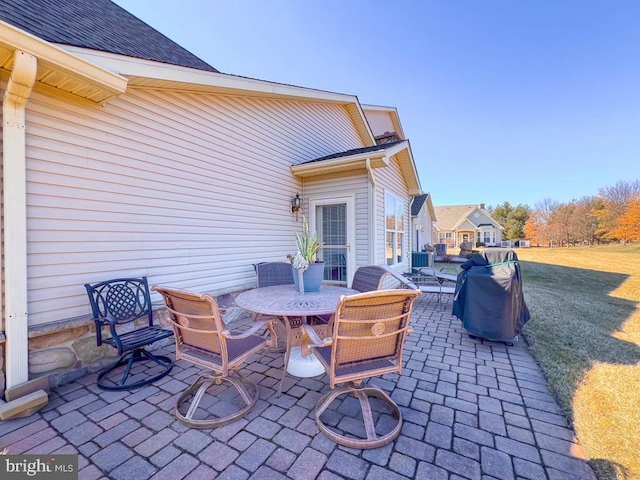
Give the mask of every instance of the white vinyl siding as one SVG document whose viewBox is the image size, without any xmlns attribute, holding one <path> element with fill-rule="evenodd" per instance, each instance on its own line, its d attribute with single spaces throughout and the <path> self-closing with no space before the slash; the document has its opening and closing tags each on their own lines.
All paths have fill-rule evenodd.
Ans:
<svg viewBox="0 0 640 480">
<path fill-rule="evenodd" d="M 390 115 L 388 112 L 380 111 L 369 110 L 365 110 L 364 112 L 368 122 L 375 137 L 389 132 L 394 132 L 395 129 Z"/>
<path fill-rule="evenodd" d="M 403 238 L 402 250 L 404 254 L 403 262 L 397 266 L 399 271 L 404 271 L 405 267 L 408 267 L 407 253 L 409 250 L 409 212 L 408 208 L 409 202 L 408 190 L 397 161 L 395 157 L 391 157 L 388 167 L 375 169 L 374 173 L 376 180 L 376 250 L 377 248 L 375 264 L 386 264 L 386 255 L 385 246 L 386 242 L 385 233 L 386 228 L 385 221 L 385 193 L 390 193 L 396 197 L 404 201 L 404 214 L 403 223 L 405 231 Z"/>
<path fill-rule="evenodd" d="M 294 247 L 295 217 L 289 213 L 291 199 L 302 186 L 290 173 L 290 165 L 363 145 L 344 107 L 326 104 L 134 89 L 102 108 L 70 103 L 34 92 L 27 106 L 27 184 L 29 319 L 31 325 L 85 315 L 90 312 L 83 285 L 111 278 L 148 275 L 150 284 L 165 284 L 202 292 L 226 292 L 254 285 L 253 262 L 283 259 Z"/>
</svg>

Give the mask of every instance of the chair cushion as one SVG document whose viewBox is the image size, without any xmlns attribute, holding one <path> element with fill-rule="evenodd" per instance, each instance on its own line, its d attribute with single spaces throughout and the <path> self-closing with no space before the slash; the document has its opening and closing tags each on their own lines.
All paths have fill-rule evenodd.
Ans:
<svg viewBox="0 0 640 480">
<path fill-rule="evenodd" d="M 395 362 L 391 360 L 383 358 L 376 358 L 363 361 L 346 364 L 334 370 L 337 378 L 346 375 L 351 375 L 374 370 L 390 368 L 395 367 Z M 319 347 L 315 348 L 315 353 L 324 365 L 332 369 L 331 360 L 331 353 L 332 349 L 331 345 L 326 347 Z"/>
<path fill-rule="evenodd" d="M 255 335 L 242 339 L 227 339 L 228 358 L 229 364 L 233 364 L 237 359 L 251 351 L 264 347 L 262 346 L 268 342 L 265 338 Z M 182 349 L 182 356 L 186 357 L 190 357 L 222 367 L 221 355 L 211 351 L 207 351 L 185 344 Z"/>
</svg>

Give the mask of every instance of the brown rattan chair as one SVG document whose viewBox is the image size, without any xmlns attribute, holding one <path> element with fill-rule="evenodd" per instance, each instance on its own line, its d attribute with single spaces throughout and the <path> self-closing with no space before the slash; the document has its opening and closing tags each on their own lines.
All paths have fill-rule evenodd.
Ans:
<svg viewBox="0 0 640 480">
<path fill-rule="evenodd" d="M 259 330 L 265 326 L 273 334 L 272 320 L 257 322 L 248 330 L 240 335 L 232 335 L 223 321 L 214 298 L 207 294 L 198 294 L 161 286 L 155 286 L 151 289 L 160 293 L 164 299 L 174 331 L 176 347 L 176 361 L 183 360 L 205 368 L 209 371 L 198 376 L 191 386 L 186 389 L 177 400 L 175 410 L 176 417 L 188 426 L 196 428 L 213 428 L 233 422 L 248 413 L 258 400 L 258 386 L 239 372 L 239 368 L 253 355 L 271 347 L 272 340 L 255 334 Z M 243 405 L 238 411 L 228 414 L 232 408 L 228 405 L 218 406 L 212 403 L 210 398 L 203 402 L 206 393 L 215 386 L 219 386 L 224 382 L 230 382 L 240 395 Z M 225 392 L 224 401 L 231 402 L 233 396 Z M 226 415 L 216 415 L 223 411 Z"/>
<path fill-rule="evenodd" d="M 253 265 L 256 271 L 256 287 L 258 288 L 281 285 L 294 285 L 293 272 L 291 262 L 286 262 L 264 262 Z M 253 313 L 251 318 L 255 321 L 274 318 L 279 321 L 273 325 L 276 333 L 275 350 L 282 352 L 286 350 L 285 345 L 285 341 L 287 334 L 284 324 L 285 320 L 281 317 L 267 317 L 258 313 Z M 299 317 L 290 317 L 291 328 L 296 328 L 303 320 Z"/>
<path fill-rule="evenodd" d="M 381 289 L 386 277 L 390 275 L 390 272 L 379 266 L 373 265 L 366 266 L 361 266 L 355 271 L 351 286 L 351 288 L 362 293 Z M 310 317 L 309 322 L 312 325 L 326 325 L 330 322 L 331 314 L 329 315 L 321 315 Z"/>
<path fill-rule="evenodd" d="M 414 290 L 378 290 L 370 292 L 341 297 L 332 321 L 332 334 L 330 338 L 320 339 L 312 328 L 306 325 L 302 327 L 313 344 L 317 358 L 321 361 L 329 378 L 329 383 L 332 390 L 320 398 L 315 408 L 315 417 L 318 428 L 330 439 L 344 446 L 363 449 L 380 447 L 394 440 L 401 431 L 402 417 L 399 407 L 387 394 L 378 387 L 365 385 L 364 381 L 372 377 L 393 373 L 400 374 L 402 369 L 402 354 L 405 337 L 414 330 L 408 326 L 413 303 L 422 292 Z M 321 416 L 340 395 L 355 395 L 360 403 L 364 425 L 361 438 L 353 435 L 357 433 L 352 422 L 346 422 L 342 429 L 339 424 L 332 429 L 322 421 Z M 376 427 L 369 397 L 375 397 L 391 409 L 391 415 L 396 418 L 395 426 L 385 433 L 380 431 L 382 422 Z"/>
</svg>

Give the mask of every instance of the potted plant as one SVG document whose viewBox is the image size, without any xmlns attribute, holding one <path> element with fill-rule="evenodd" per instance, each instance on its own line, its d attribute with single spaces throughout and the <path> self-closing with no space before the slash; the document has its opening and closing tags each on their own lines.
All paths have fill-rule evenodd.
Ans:
<svg viewBox="0 0 640 480">
<path fill-rule="evenodd" d="M 302 224 L 302 233 L 294 232 L 297 248 L 297 252 L 293 255 L 287 255 L 292 264 L 294 280 L 297 289 L 302 292 L 318 291 L 322 282 L 324 270 L 324 262 L 320 262 L 315 260 L 317 252 L 321 245 L 315 232 L 310 233 L 308 220 L 303 215 Z M 302 279 L 302 286 L 299 284 Z"/>
</svg>

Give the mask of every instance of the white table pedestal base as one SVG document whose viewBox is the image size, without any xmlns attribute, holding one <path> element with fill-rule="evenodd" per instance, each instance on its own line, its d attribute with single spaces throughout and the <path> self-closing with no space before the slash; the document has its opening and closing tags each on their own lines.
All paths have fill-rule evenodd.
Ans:
<svg viewBox="0 0 640 480">
<path fill-rule="evenodd" d="M 288 373 L 296 377 L 308 378 L 317 376 L 325 373 L 324 367 L 319 360 L 318 360 L 313 352 L 306 356 L 303 356 L 301 347 L 292 347 L 289 360 L 287 367 L 287 373 Z"/>
</svg>

